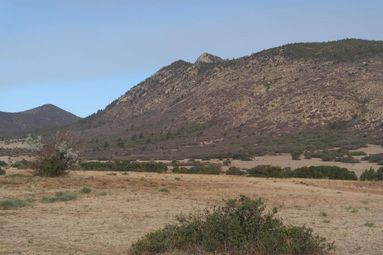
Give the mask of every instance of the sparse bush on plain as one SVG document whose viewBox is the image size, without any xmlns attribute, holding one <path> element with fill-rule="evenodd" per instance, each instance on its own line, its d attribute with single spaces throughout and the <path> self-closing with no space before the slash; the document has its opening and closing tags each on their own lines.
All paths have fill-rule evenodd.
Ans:
<svg viewBox="0 0 383 255">
<path fill-rule="evenodd" d="M 32 206 L 34 202 L 34 200 L 32 199 L 8 199 L 4 200 L 0 200 L 0 208 L 3 209 L 15 209 L 28 206 Z"/>
<path fill-rule="evenodd" d="M 376 171 L 372 168 L 365 170 L 362 174 L 361 173 L 360 180 L 365 181 L 383 181 L 383 166 Z"/>
<path fill-rule="evenodd" d="M 224 173 L 227 175 L 237 175 L 242 176 L 240 175 L 245 175 L 246 173 L 239 168 L 237 167 L 231 167 Z"/>
<path fill-rule="evenodd" d="M 262 199 L 251 199 L 243 195 L 238 199 L 229 199 L 224 206 L 211 209 L 207 209 L 204 213 L 186 216 L 181 215 L 177 217 L 178 223 L 170 225 L 146 235 L 132 245 L 131 250 L 132 254 L 153 254 L 179 252 L 183 252 L 193 254 L 326 254 L 334 248 L 333 244 L 327 242 L 326 239 L 314 234 L 312 230 L 304 226 L 285 225 L 280 219 L 276 218 L 276 209 L 270 212 L 266 211 L 265 205 Z"/>
<path fill-rule="evenodd" d="M 69 201 L 77 199 L 77 195 L 75 193 L 69 192 L 57 192 L 54 196 L 48 197 L 44 196 L 40 201 L 42 203 L 50 203 L 62 201 Z"/>
<path fill-rule="evenodd" d="M 0 167 L 0 175 L 6 175 L 6 170 L 5 170 Z"/>
<path fill-rule="evenodd" d="M 1 161 L 0 159 L 0 167 L 6 167 L 8 165 L 5 161 Z"/>
<path fill-rule="evenodd" d="M 80 168 L 84 170 L 88 170 L 121 171 L 126 171 L 147 172 L 153 172 L 162 173 L 167 172 L 168 168 L 166 164 L 161 162 L 142 162 L 123 160 L 113 160 L 115 161 L 99 162 L 88 162 L 80 163 Z"/>
<path fill-rule="evenodd" d="M 79 191 L 82 193 L 87 194 L 92 192 L 92 189 L 89 187 L 84 187 Z"/>
<path fill-rule="evenodd" d="M 260 165 L 253 168 L 247 170 L 248 176 L 253 177 L 258 177 L 281 178 L 302 178 L 325 179 L 353 180 L 358 180 L 356 173 L 347 169 L 335 166 L 317 166 L 303 167 L 292 170 L 289 168 L 282 168 L 278 166 L 264 165 Z"/>
<path fill-rule="evenodd" d="M 350 180 L 356 180 L 358 179 L 355 173 L 355 172 L 348 170 L 348 169 L 335 166 L 312 166 L 308 167 L 304 167 L 298 168 L 294 170 L 289 173 L 289 177 L 303 178 L 326 179 Z"/>
<path fill-rule="evenodd" d="M 265 177 L 282 178 L 286 178 L 287 176 L 288 169 L 284 169 L 278 166 L 264 165 L 259 165 L 255 167 L 247 170 L 248 176 L 253 177 Z"/>
<path fill-rule="evenodd" d="M 207 164 L 209 165 L 199 166 L 193 166 L 189 168 L 183 167 L 176 167 L 172 169 L 173 174 L 174 173 L 193 174 L 215 174 L 217 175 L 221 173 L 222 171 L 220 166 L 215 164 Z"/>
<path fill-rule="evenodd" d="M 383 153 L 378 153 L 380 154 L 373 154 L 363 157 L 362 160 L 366 160 L 371 163 L 377 163 L 379 165 L 383 165 Z"/>
</svg>

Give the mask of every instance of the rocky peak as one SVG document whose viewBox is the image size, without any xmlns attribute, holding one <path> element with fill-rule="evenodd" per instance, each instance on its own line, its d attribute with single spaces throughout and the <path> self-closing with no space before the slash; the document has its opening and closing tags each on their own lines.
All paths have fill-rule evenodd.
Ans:
<svg viewBox="0 0 383 255">
<path fill-rule="evenodd" d="M 211 54 L 207 53 L 204 53 L 198 57 L 195 63 L 195 64 L 206 63 L 215 63 L 223 61 L 223 59 L 217 56 L 215 56 Z"/>
</svg>

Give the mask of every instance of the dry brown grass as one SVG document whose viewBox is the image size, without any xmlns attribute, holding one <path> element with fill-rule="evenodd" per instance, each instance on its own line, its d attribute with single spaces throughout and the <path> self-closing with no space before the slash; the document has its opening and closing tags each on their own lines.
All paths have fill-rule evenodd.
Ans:
<svg viewBox="0 0 383 255">
<path fill-rule="evenodd" d="M 337 247 L 336 254 L 381 254 L 383 233 L 383 212 L 381 208 L 383 201 L 383 185 L 378 183 L 361 182 L 297 179 L 282 180 L 219 175 L 220 176 L 142 173 L 135 173 L 110 175 L 110 172 L 72 172 L 67 176 L 60 178 L 51 178 L 31 177 L 29 171 L 9 170 L 8 174 L 23 174 L 12 177 L 0 177 L 0 199 L 33 197 L 37 199 L 45 195 L 51 195 L 59 191 L 67 191 L 78 192 L 84 185 L 92 189 L 92 193 L 79 195 L 78 200 L 49 204 L 37 203 L 32 207 L 0 211 L 0 254 L 126 254 L 130 244 L 146 233 L 173 221 L 175 215 L 181 212 L 186 213 L 222 203 L 222 199 L 233 197 L 243 194 L 253 198 L 264 197 L 269 207 L 280 207 L 280 216 L 290 223 L 305 224 L 335 243 Z M 374 222 L 374 228 L 365 227 L 365 222 Z M 107 192 L 106 196 L 97 196 L 98 192 Z M 170 192 L 158 192 L 165 187 Z M 357 208 L 352 211 L 348 208 Z"/>
</svg>

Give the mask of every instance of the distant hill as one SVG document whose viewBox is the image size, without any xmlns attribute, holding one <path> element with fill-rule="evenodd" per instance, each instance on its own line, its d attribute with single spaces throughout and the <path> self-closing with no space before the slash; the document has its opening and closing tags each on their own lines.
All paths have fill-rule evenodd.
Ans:
<svg viewBox="0 0 383 255">
<path fill-rule="evenodd" d="M 333 137 L 334 142 L 342 136 L 353 138 L 355 134 L 381 139 L 383 134 L 383 42 L 351 39 L 320 43 L 299 43 L 282 46 L 233 60 L 227 60 L 205 53 L 194 63 L 179 60 L 163 68 L 147 79 L 131 89 L 103 110 L 77 123 L 74 128 L 80 135 L 86 145 L 83 152 L 90 157 L 128 157 L 165 158 L 180 155 L 184 157 L 261 148 L 265 141 L 265 137 L 278 137 L 300 133 L 315 129 L 327 128 L 344 130 Z M 275 152 L 280 151 L 275 141 Z"/>
<path fill-rule="evenodd" d="M 79 120 L 80 118 L 70 113 L 51 104 L 47 104 L 33 109 L 21 112 L 13 113 L 4 112 L 0 112 L 0 137 L 3 137 L 15 135 L 24 135 L 28 133 L 42 130 L 47 129 L 59 127 L 71 124 Z"/>
</svg>

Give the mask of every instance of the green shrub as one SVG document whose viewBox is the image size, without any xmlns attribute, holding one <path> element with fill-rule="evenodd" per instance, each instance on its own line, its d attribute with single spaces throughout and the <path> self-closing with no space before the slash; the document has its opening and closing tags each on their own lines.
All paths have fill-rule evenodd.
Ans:
<svg viewBox="0 0 383 255">
<path fill-rule="evenodd" d="M 276 166 L 264 165 L 260 165 L 248 170 L 247 169 L 248 176 L 253 177 L 261 177 L 284 178 L 303 178 L 326 179 L 354 180 L 357 180 L 357 176 L 353 171 L 349 171 L 348 169 L 335 166 L 317 166 L 303 167 L 292 170 L 289 168 L 283 168 Z"/>
<path fill-rule="evenodd" d="M 69 192 L 57 192 L 54 196 L 48 197 L 44 197 L 41 199 L 41 203 L 51 203 L 61 201 L 68 201 L 77 199 L 77 195 L 73 193 Z"/>
<path fill-rule="evenodd" d="M 19 208 L 33 205 L 34 201 L 33 199 L 8 199 L 4 200 L 1 200 L 0 203 L 0 208 L 3 209 L 15 209 Z"/>
<path fill-rule="evenodd" d="M 381 154 L 373 154 L 363 157 L 362 160 L 366 160 L 371 163 L 376 163 L 380 165 L 383 165 L 383 153 L 379 153 Z"/>
<path fill-rule="evenodd" d="M 87 194 L 92 192 L 92 189 L 89 187 L 84 187 L 79 191 L 82 193 Z"/>
<path fill-rule="evenodd" d="M 302 151 L 294 151 L 290 153 L 291 155 L 292 160 L 300 160 L 300 157 L 302 153 Z"/>
<path fill-rule="evenodd" d="M 340 157 L 336 158 L 335 160 L 336 162 L 351 163 L 359 163 L 361 162 L 357 159 L 349 155 L 348 156 Z"/>
<path fill-rule="evenodd" d="M 286 169 L 282 169 L 282 168 L 278 166 L 264 165 L 259 165 L 255 167 L 247 170 L 248 175 L 251 177 L 269 177 L 280 178 L 284 178 L 288 176 L 288 170 Z"/>
<path fill-rule="evenodd" d="M 23 159 L 19 161 L 17 161 L 11 164 L 11 167 L 19 169 L 27 169 L 32 167 L 32 163 L 24 159 Z"/>
<path fill-rule="evenodd" d="M 195 254 L 304 254 L 325 254 L 334 248 L 333 244 L 328 243 L 324 238 L 313 234 L 312 230 L 303 226 L 287 226 L 279 219 L 275 217 L 276 209 L 271 212 L 266 212 L 264 201 L 260 199 L 254 200 L 242 195 L 239 199 L 229 199 L 223 207 L 216 207 L 201 214 L 177 217 L 178 224 L 168 225 L 163 228 L 148 234 L 132 245 L 131 250 L 132 254 L 153 254 L 179 252 Z"/>
<path fill-rule="evenodd" d="M 360 180 L 365 181 L 369 180 L 374 181 L 383 181 L 383 166 L 376 171 L 372 168 L 369 169 L 364 171 L 361 175 L 360 178 Z"/>
<path fill-rule="evenodd" d="M 227 175 L 243 175 L 246 173 L 244 172 L 237 167 L 231 167 L 224 173 Z"/>
<path fill-rule="evenodd" d="M 348 170 L 348 169 L 335 166 L 311 166 L 309 167 L 304 167 L 298 168 L 294 170 L 289 173 L 289 177 L 303 178 L 326 179 L 330 179 L 351 180 L 356 180 L 358 179 L 355 173 L 355 172 Z"/>
<path fill-rule="evenodd" d="M 165 187 L 162 188 L 161 189 L 160 187 L 159 192 L 167 193 L 170 191 Z"/>
<path fill-rule="evenodd" d="M 123 160 L 113 160 L 115 161 L 101 162 L 88 162 L 80 163 L 80 167 L 84 170 L 103 170 L 108 171 L 106 170 L 117 171 L 125 171 L 148 172 L 154 172 L 161 173 L 165 172 L 169 169 L 166 164 L 161 162 L 142 162 Z"/>
<path fill-rule="evenodd" d="M 221 173 L 221 167 L 218 165 L 212 164 L 208 164 L 210 165 L 200 166 L 193 166 L 190 168 L 181 167 L 177 167 L 173 168 L 172 172 L 175 173 L 194 174 L 215 174 L 217 175 Z"/>
<path fill-rule="evenodd" d="M 6 167 L 7 165 L 8 164 L 4 161 L 1 161 L 0 159 L 0 167 Z"/>
<path fill-rule="evenodd" d="M 364 156 L 367 154 L 365 152 L 361 151 L 351 151 L 348 153 L 352 156 Z"/>
</svg>

